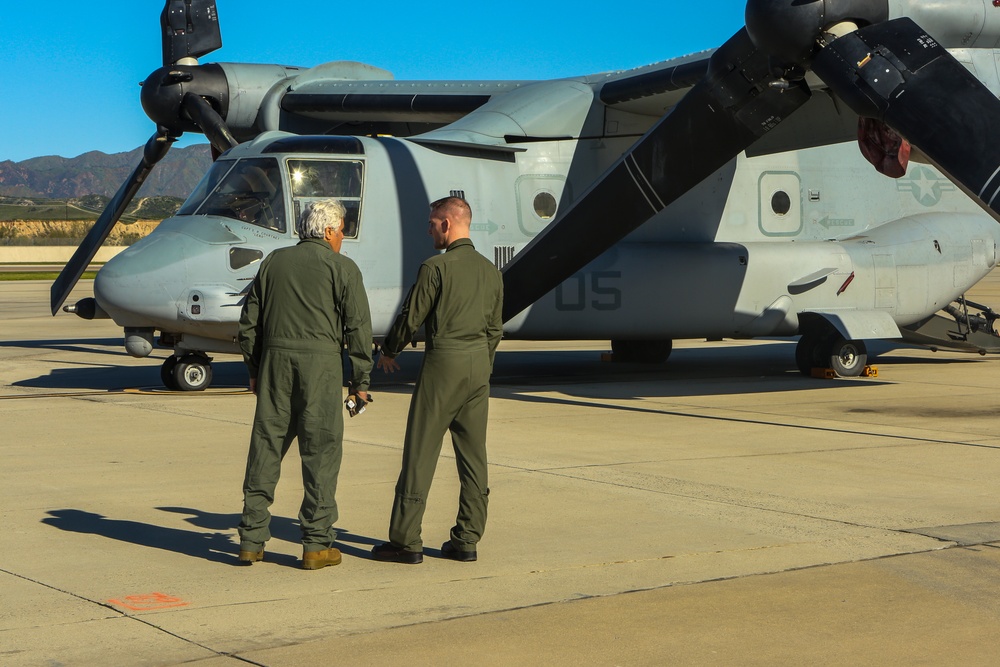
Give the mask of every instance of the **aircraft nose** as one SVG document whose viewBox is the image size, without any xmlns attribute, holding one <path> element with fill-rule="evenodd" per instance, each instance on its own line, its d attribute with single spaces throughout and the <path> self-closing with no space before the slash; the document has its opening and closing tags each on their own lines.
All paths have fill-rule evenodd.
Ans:
<svg viewBox="0 0 1000 667">
<path fill-rule="evenodd" d="M 204 246 L 184 234 L 155 232 L 126 249 L 106 263 L 97 274 L 94 285 L 95 298 L 100 306 L 120 325 L 128 327 L 161 327 L 177 320 L 178 303 L 189 274 L 189 263 L 204 251 Z"/>
</svg>

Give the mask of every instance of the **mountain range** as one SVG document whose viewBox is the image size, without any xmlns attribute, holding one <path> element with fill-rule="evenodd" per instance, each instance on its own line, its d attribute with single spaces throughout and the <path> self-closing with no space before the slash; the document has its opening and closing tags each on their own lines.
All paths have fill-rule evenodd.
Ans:
<svg viewBox="0 0 1000 667">
<path fill-rule="evenodd" d="M 6 161 L 0 162 L 0 197 L 79 198 L 89 195 L 112 196 L 140 161 L 143 151 L 141 147 L 129 152 L 113 154 L 94 151 L 72 158 L 49 156 L 28 159 L 20 162 Z M 212 163 L 209 144 L 197 144 L 188 147 L 174 148 L 156 165 L 138 193 L 138 197 L 170 196 L 184 199 L 192 191 Z"/>
</svg>

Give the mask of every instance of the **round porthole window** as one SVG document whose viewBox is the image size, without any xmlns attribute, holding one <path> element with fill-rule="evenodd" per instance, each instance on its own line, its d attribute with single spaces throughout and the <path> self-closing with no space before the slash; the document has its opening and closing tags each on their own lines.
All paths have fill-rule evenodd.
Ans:
<svg viewBox="0 0 1000 667">
<path fill-rule="evenodd" d="M 555 197 L 550 192 L 539 192 L 535 197 L 533 201 L 533 206 L 535 214 L 541 219 L 546 220 L 553 218 L 556 212 L 557 204 Z"/>
<path fill-rule="evenodd" d="M 783 191 L 777 191 L 772 195 L 771 203 L 772 211 L 779 216 L 783 216 L 789 213 L 791 206 L 791 201 L 789 195 Z"/>
</svg>

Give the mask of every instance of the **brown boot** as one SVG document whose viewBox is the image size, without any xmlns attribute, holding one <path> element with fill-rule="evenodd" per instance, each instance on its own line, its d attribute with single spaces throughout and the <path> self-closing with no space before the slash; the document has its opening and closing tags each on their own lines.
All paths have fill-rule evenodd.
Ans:
<svg viewBox="0 0 1000 667">
<path fill-rule="evenodd" d="M 341 552 L 337 549 L 332 547 L 326 550 L 311 552 L 303 552 L 302 569 L 313 570 L 320 569 L 327 566 L 331 566 L 340 564 L 342 560 Z"/>
<path fill-rule="evenodd" d="M 241 550 L 239 553 L 239 560 L 240 564 L 247 565 L 263 560 L 264 550 L 262 549 L 259 551 L 251 551 Z"/>
</svg>

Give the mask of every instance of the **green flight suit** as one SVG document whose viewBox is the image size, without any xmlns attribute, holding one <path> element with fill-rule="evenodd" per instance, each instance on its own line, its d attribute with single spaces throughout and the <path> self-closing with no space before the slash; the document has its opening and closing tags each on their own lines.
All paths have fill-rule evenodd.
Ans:
<svg viewBox="0 0 1000 667">
<path fill-rule="evenodd" d="M 244 305 L 240 321 L 239 342 L 251 378 L 257 378 L 257 399 L 244 484 L 244 507 L 240 526 L 241 550 L 260 551 L 269 537 L 269 506 L 273 503 L 281 462 L 293 439 L 297 437 L 305 489 L 299 515 L 304 551 L 326 550 L 334 540 L 333 524 L 338 517 L 335 495 L 342 454 L 343 418 L 343 370 L 341 353 L 345 339 L 353 365 L 353 390 L 367 391 L 372 363 L 371 350 L 372 340 L 370 310 L 360 271 L 352 260 L 332 250 L 323 239 L 306 239 L 292 247 L 274 251 L 262 263 Z"/>
<path fill-rule="evenodd" d="M 460 551 L 473 551 L 485 530 L 489 492 L 487 470 L 486 440 L 490 375 L 502 331 L 503 286 L 501 276 L 492 263 L 476 251 L 470 239 L 459 239 L 450 244 L 447 251 L 424 262 L 398 316 L 385 339 L 384 350 L 388 357 L 395 357 L 413 338 L 421 325 L 425 325 L 426 342 L 424 359 L 409 408 L 401 471 L 397 482 L 389 529 L 389 542 L 408 551 L 422 551 L 421 522 L 445 431 L 451 431 L 461 486 L 458 515 L 450 536 L 453 546 Z"/>
</svg>

